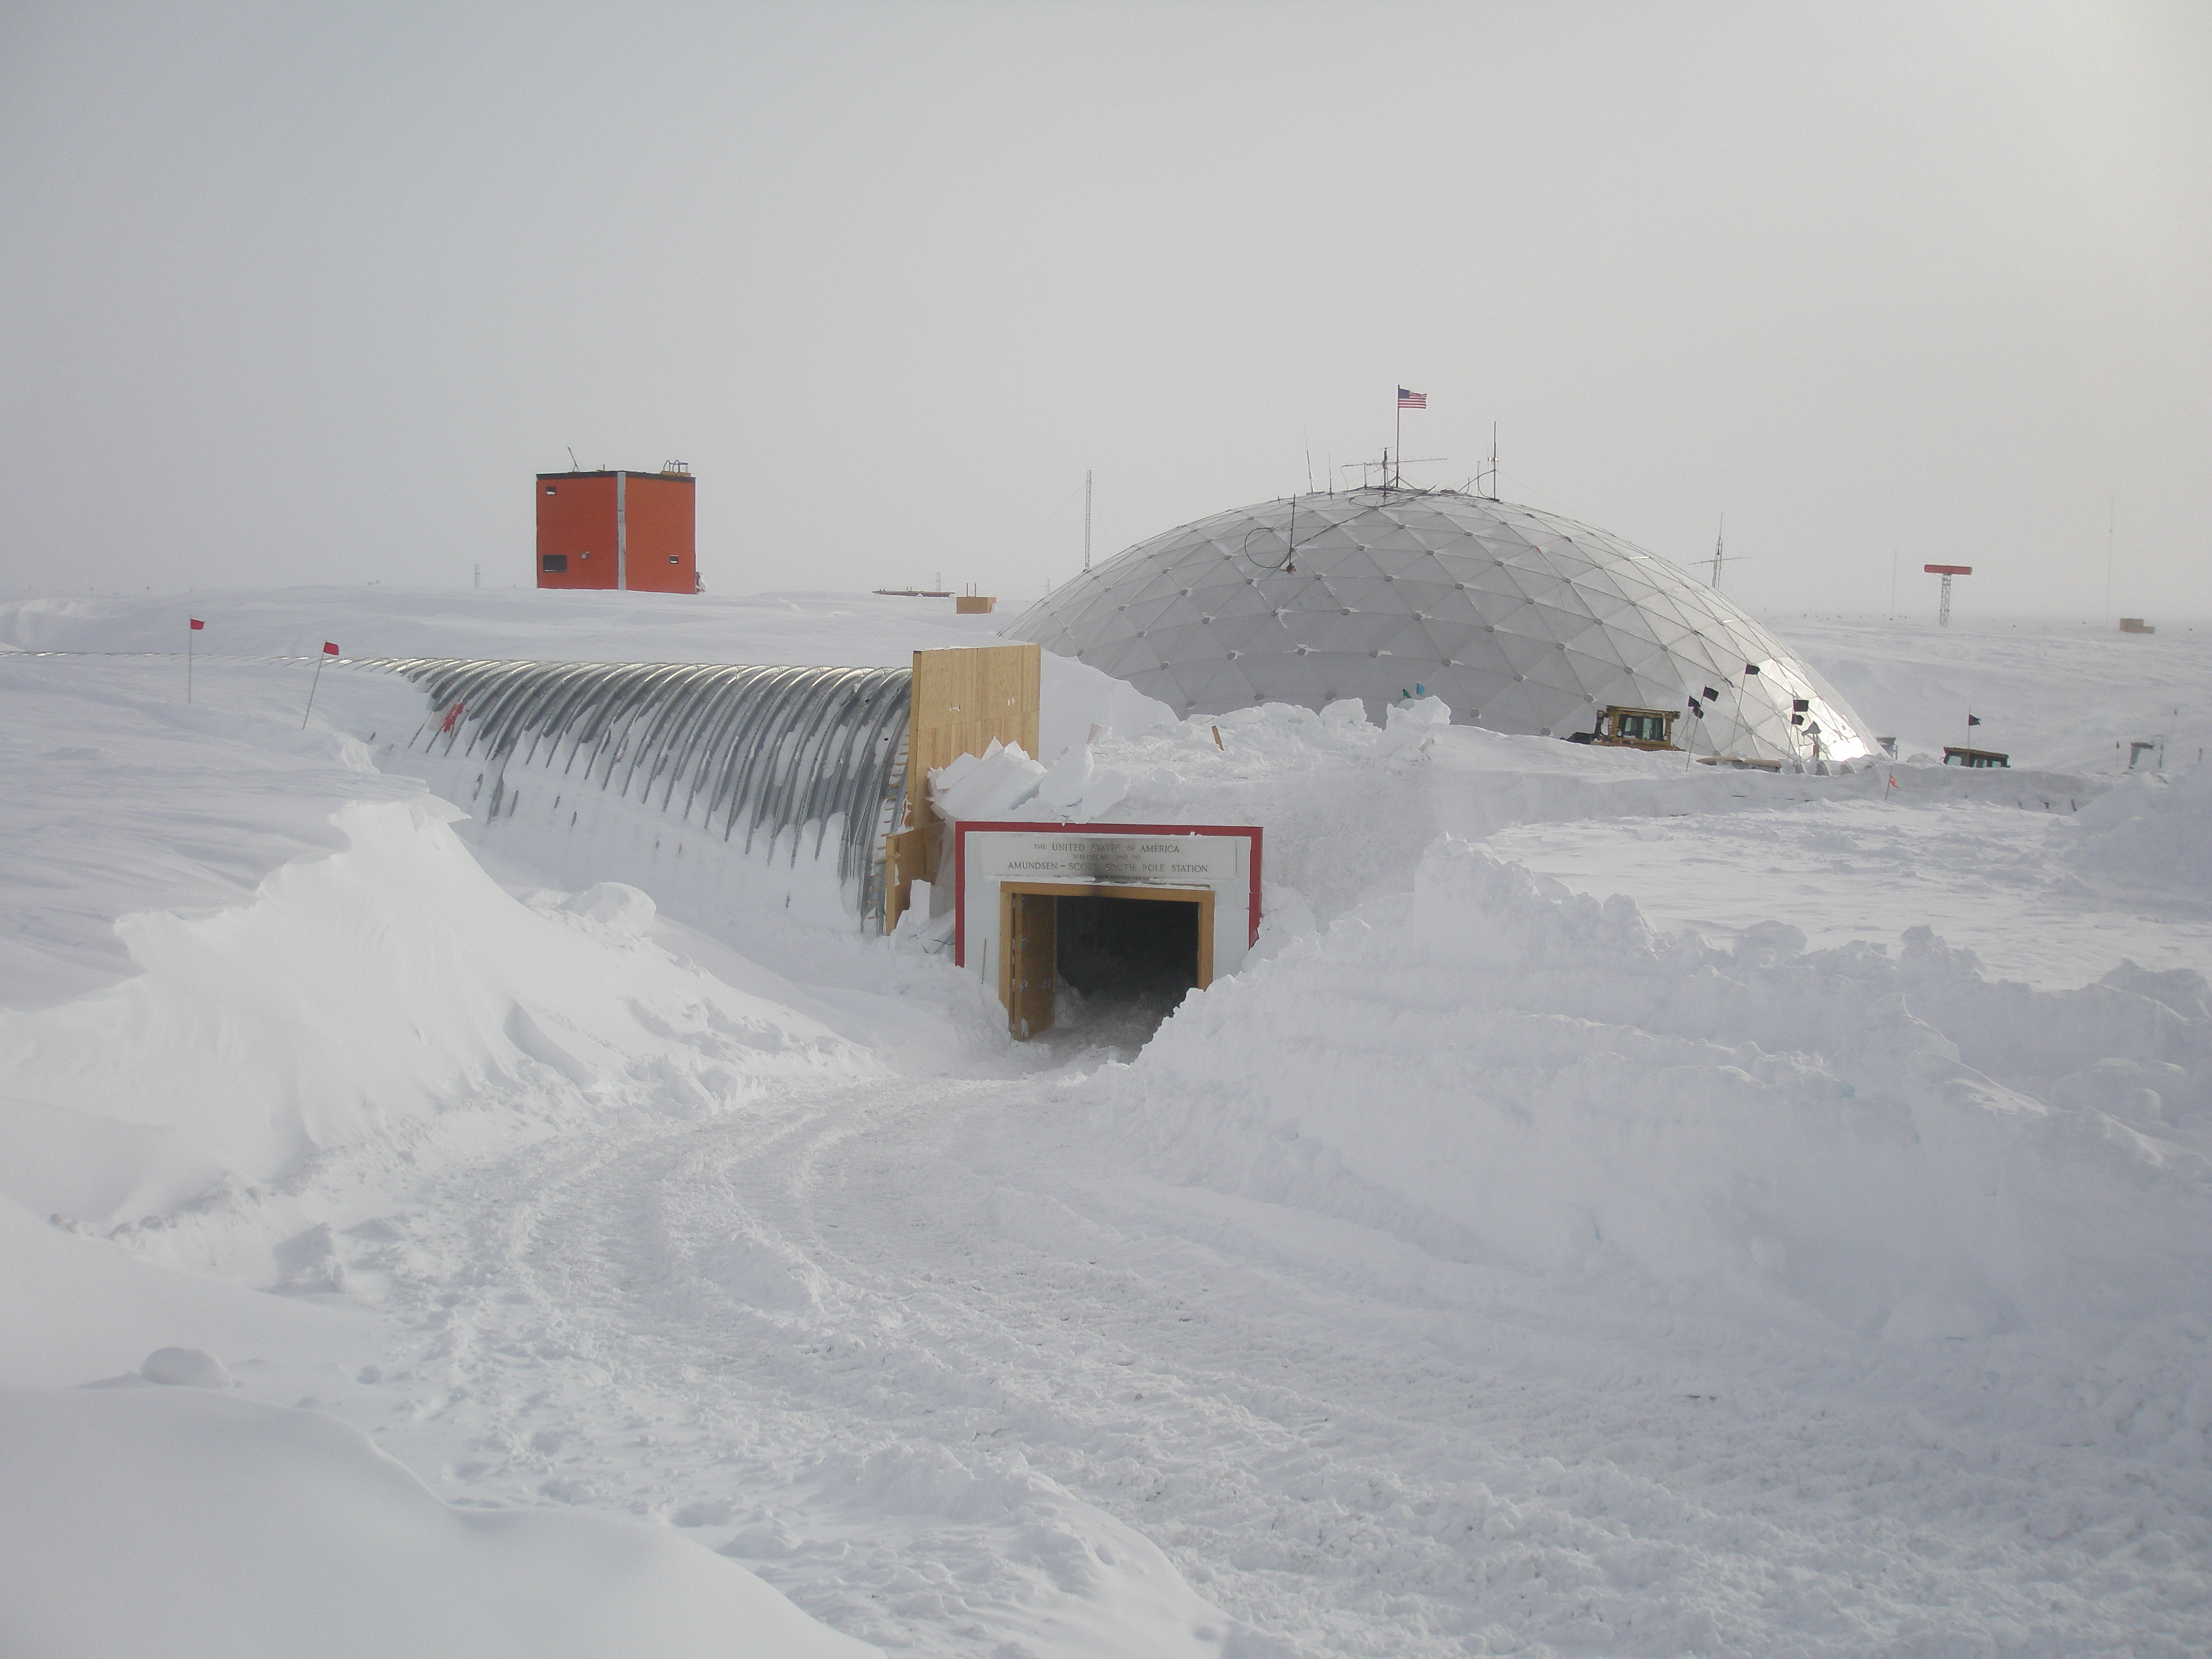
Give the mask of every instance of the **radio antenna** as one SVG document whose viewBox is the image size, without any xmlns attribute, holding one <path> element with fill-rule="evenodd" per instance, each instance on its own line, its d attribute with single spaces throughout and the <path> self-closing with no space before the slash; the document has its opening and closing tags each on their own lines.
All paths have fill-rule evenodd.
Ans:
<svg viewBox="0 0 2212 1659">
<path fill-rule="evenodd" d="M 1724 515 L 1723 512 L 1718 521 L 1715 550 L 1709 562 L 1711 568 L 1711 585 L 1717 592 L 1720 588 L 1722 574 L 1725 564 L 1729 562 L 1740 562 L 1746 559 L 1758 556 L 1746 555 L 1727 556 L 1723 550 Z"/>
</svg>

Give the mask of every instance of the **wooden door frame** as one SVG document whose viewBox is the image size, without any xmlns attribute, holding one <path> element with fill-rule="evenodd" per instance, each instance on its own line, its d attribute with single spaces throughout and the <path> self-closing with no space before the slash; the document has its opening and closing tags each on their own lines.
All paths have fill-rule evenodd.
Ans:
<svg viewBox="0 0 2212 1659">
<path fill-rule="evenodd" d="M 1008 945 L 1012 935 L 1012 896 L 1018 895 L 1063 897 L 1107 897 L 1192 903 L 1199 908 L 1195 975 L 1197 989 L 1207 988 L 1213 978 L 1215 890 L 1210 887 L 1177 887 L 1057 882 L 1000 881 L 1000 913 L 998 989 L 1002 1006 L 1012 1018 L 1012 954 Z"/>
</svg>

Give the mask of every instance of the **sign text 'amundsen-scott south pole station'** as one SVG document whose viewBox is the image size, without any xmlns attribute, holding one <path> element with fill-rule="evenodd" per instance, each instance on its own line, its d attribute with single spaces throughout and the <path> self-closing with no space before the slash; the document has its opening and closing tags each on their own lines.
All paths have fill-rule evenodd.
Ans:
<svg viewBox="0 0 2212 1659">
<path fill-rule="evenodd" d="M 1110 884 L 1206 886 L 1234 880 L 1242 873 L 1246 842 L 1243 837 L 1192 836 L 1151 836 L 1085 834 L 1004 834 L 991 836 L 981 844 L 981 874 L 986 878 Z"/>
</svg>

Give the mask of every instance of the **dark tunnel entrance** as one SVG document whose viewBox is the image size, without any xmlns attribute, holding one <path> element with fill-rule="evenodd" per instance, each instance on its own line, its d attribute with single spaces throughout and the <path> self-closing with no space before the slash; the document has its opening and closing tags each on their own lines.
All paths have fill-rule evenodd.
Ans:
<svg viewBox="0 0 2212 1659">
<path fill-rule="evenodd" d="M 1004 885 L 1006 1003 L 1014 1035 L 1028 1038 L 1060 1027 L 1064 1036 L 1121 1047 L 1139 1047 L 1189 990 L 1211 982 L 1213 894 L 1203 890 L 1022 883 Z"/>
<path fill-rule="evenodd" d="M 1088 999 L 1106 995 L 1164 999 L 1170 1007 L 1198 983 L 1199 906 L 1194 902 L 1150 901 L 1110 896 L 1061 896 L 1057 902 L 1057 969 L 1061 979 Z"/>
</svg>

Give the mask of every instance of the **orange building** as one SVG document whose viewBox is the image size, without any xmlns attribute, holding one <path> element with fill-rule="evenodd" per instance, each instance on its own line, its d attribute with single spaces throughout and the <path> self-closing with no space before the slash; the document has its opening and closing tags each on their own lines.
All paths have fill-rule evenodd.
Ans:
<svg viewBox="0 0 2212 1659">
<path fill-rule="evenodd" d="M 683 462 L 670 462 L 657 474 L 617 470 L 537 474 L 537 584 L 540 588 L 626 590 L 688 593 L 699 591 L 695 549 L 696 482 Z"/>
</svg>

